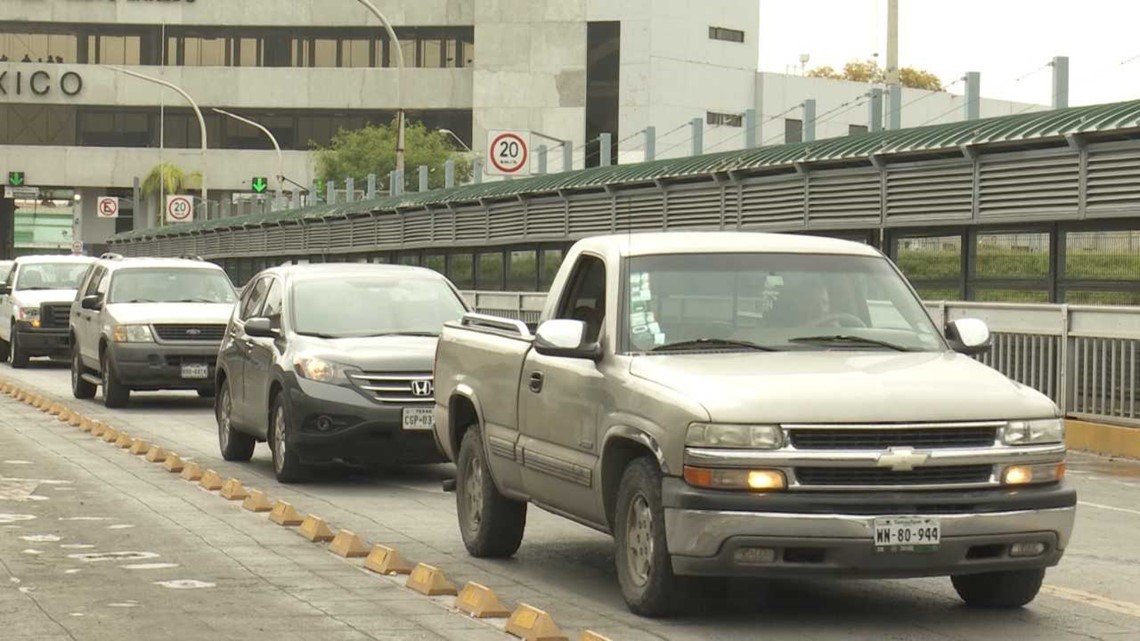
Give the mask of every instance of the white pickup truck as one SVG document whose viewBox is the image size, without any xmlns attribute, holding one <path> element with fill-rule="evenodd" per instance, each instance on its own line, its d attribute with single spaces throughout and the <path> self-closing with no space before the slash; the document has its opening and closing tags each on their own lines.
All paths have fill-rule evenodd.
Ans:
<svg viewBox="0 0 1140 641">
<path fill-rule="evenodd" d="M 938 329 L 897 268 L 877 250 L 856 243 L 803 236 L 737 233 L 673 233 L 590 238 L 574 245 L 557 275 L 535 335 L 519 321 L 472 314 L 444 328 L 435 360 L 435 433 L 439 445 L 457 464 L 457 506 L 461 535 L 471 555 L 509 557 L 521 545 L 528 502 L 615 536 L 617 576 L 630 610 L 651 617 L 677 612 L 695 576 L 951 577 L 958 594 L 973 607 L 1020 607 L 1035 598 L 1047 568 L 1058 563 L 1072 533 L 1077 495 L 1065 483 L 1064 424 L 1053 401 L 967 356 L 988 349 L 991 337 L 983 322 L 963 318 Z"/>
</svg>

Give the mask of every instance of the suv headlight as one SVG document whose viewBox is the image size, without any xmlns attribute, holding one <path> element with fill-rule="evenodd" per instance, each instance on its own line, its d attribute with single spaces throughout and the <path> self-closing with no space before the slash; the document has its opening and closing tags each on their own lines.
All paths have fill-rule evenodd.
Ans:
<svg viewBox="0 0 1140 641">
<path fill-rule="evenodd" d="M 768 425 L 752 425 L 705 423 L 694 423 L 689 426 L 686 436 L 686 446 L 701 447 L 755 449 L 778 449 L 784 445 L 784 435 L 780 426 Z"/>
<path fill-rule="evenodd" d="M 113 329 L 112 336 L 115 343 L 130 343 L 153 342 L 154 338 L 149 326 L 145 325 L 116 325 Z"/>
<path fill-rule="evenodd" d="M 1003 431 L 1003 443 L 1007 445 L 1025 445 L 1063 443 L 1065 430 L 1063 419 L 1057 418 L 1049 419 L 1008 421 Z"/>
<path fill-rule="evenodd" d="M 347 367 L 315 357 L 298 356 L 294 360 L 294 370 L 301 377 L 313 381 L 325 383 L 348 383 Z"/>
</svg>

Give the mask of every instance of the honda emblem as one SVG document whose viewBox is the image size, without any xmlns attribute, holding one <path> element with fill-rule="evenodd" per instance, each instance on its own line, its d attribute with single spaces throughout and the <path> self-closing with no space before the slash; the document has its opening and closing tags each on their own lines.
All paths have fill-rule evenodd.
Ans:
<svg viewBox="0 0 1140 641">
<path fill-rule="evenodd" d="M 413 395 L 417 397 L 428 397 L 433 396 L 434 390 L 433 381 L 429 379 L 411 380 L 411 390 Z"/>
</svg>

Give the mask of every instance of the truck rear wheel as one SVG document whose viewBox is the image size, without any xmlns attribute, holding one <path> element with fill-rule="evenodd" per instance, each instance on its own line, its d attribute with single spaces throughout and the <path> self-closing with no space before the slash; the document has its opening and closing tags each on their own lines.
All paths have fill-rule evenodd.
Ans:
<svg viewBox="0 0 1140 641">
<path fill-rule="evenodd" d="M 109 356 L 104 354 L 101 362 L 103 397 L 105 407 L 112 409 L 126 408 L 129 403 L 130 389 L 120 381 Z"/>
<path fill-rule="evenodd" d="M 619 486 L 616 504 L 614 534 L 616 546 L 615 561 L 619 583 L 628 607 L 633 613 L 648 617 L 662 617 L 678 612 L 686 591 L 681 579 L 673 574 L 665 537 L 664 516 L 661 497 L 662 475 L 656 463 L 648 458 L 640 458 L 633 461 L 626 467 Z"/>
<path fill-rule="evenodd" d="M 11 366 L 15 369 L 22 369 L 27 367 L 29 363 L 29 356 L 20 343 L 18 334 L 14 325 L 11 332 L 10 359 Z"/>
<path fill-rule="evenodd" d="M 468 552 L 473 556 L 481 558 L 504 558 L 512 556 L 519 548 L 525 531 L 527 503 L 508 499 L 497 490 L 490 475 L 482 444 L 480 427 L 472 426 L 467 431 L 462 441 L 457 462 L 457 510 L 462 539 Z"/>
<path fill-rule="evenodd" d="M 959 596 L 968 606 L 995 609 L 1009 609 L 1022 607 L 1034 600 L 1040 590 L 1045 574 L 1045 569 L 1030 569 L 952 576 L 952 583 Z"/>
<path fill-rule="evenodd" d="M 78 345 L 74 345 L 73 349 L 71 369 L 70 373 L 72 386 L 73 396 L 77 399 L 92 399 L 96 394 L 97 389 L 95 385 L 84 379 L 83 375 L 87 373 L 82 361 Z"/>
</svg>

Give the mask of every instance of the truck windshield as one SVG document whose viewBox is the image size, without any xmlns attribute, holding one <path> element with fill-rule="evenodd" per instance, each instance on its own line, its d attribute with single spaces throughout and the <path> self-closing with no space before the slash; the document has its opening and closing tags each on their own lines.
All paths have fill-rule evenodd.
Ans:
<svg viewBox="0 0 1140 641">
<path fill-rule="evenodd" d="M 297 281 L 294 285 L 291 305 L 295 331 L 300 334 L 339 338 L 392 335 L 413 335 L 438 336 L 445 322 L 459 320 L 466 311 L 457 294 L 441 280 L 430 278 L 414 278 L 370 275 L 357 277 L 338 275 L 331 278 L 310 278 Z"/>
<path fill-rule="evenodd" d="M 109 303 L 208 303 L 231 304 L 237 300 L 232 284 L 221 270 L 194 268 L 148 268 L 144 269 L 126 269 L 118 271 L 113 277 L 108 298 Z"/>
<path fill-rule="evenodd" d="M 868 256 L 760 253 L 749 254 L 708 254 L 659 255 L 630 258 L 626 293 L 627 311 L 621 321 L 629 352 L 664 352 L 720 350 L 824 350 L 836 349 L 930 351 L 946 349 L 944 343 L 910 288 L 884 258 Z"/>
<path fill-rule="evenodd" d="M 15 290 L 32 290 L 77 289 L 89 265 L 85 263 L 67 262 L 58 263 L 34 263 L 23 265 L 17 273 L 17 279 L 15 285 Z"/>
</svg>

